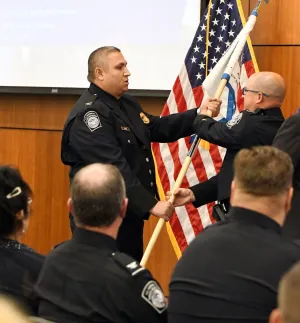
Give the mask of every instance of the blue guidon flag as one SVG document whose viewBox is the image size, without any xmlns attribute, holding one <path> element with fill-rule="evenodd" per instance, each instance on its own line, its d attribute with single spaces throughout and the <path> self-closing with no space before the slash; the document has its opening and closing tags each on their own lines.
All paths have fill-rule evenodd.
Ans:
<svg viewBox="0 0 300 323">
<path fill-rule="evenodd" d="M 200 106 L 207 95 L 214 96 L 213 87 L 217 88 L 224 70 L 222 62 L 226 63 L 226 56 L 231 55 L 237 35 L 243 28 L 245 20 L 240 0 L 212 0 L 202 17 L 199 26 L 168 99 L 163 109 L 162 116 L 184 111 Z M 212 211 L 213 203 L 195 209 L 191 204 L 176 209 L 176 213 L 168 224 L 167 229 L 176 253 L 178 257 L 196 235 L 213 222 Z M 243 109 L 243 103 L 242 90 L 251 74 L 258 70 L 257 65 L 249 36 L 246 45 L 239 60 L 234 67 L 230 80 L 222 94 L 222 106 L 220 114 L 215 120 L 229 121 Z M 185 138 L 173 143 L 154 143 L 152 147 L 157 167 L 157 180 L 161 199 L 165 198 L 163 192 L 171 190 L 177 178 L 183 163 L 191 145 L 191 138 Z M 191 164 L 181 186 L 188 187 L 207 180 L 219 171 L 225 153 L 225 149 L 211 144 L 209 151 L 199 147 L 195 153 Z"/>
</svg>

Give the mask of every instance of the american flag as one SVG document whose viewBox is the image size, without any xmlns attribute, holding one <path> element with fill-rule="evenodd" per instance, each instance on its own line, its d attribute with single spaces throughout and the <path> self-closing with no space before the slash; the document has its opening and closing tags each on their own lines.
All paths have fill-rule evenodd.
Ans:
<svg viewBox="0 0 300 323">
<path fill-rule="evenodd" d="M 202 17 L 194 38 L 185 60 L 162 112 L 162 116 L 184 111 L 200 106 L 205 95 L 202 85 L 204 81 L 239 33 L 243 27 L 244 19 L 240 0 L 213 0 L 209 5 Z M 192 204 L 177 208 L 168 225 L 168 232 L 178 257 L 200 231 L 215 221 L 212 217 L 212 209 L 214 202 L 196 209 Z M 229 82 L 222 95 L 222 104 L 220 116 L 216 119 L 222 121 L 229 120 L 243 109 L 243 100 L 241 90 L 245 85 L 249 76 L 257 69 L 256 62 L 250 40 L 249 38 L 239 61 L 235 66 Z M 164 199 L 164 192 L 171 190 L 178 176 L 180 170 L 191 145 L 192 138 L 188 137 L 170 144 L 153 143 L 152 147 L 157 166 L 158 184 L 161 199 Z M 207 180 L 219 171 L 226 149 L 210 144 L 210 149 L 206 150 L 200 147 L 196 150 L 191 164 L 181 187 L 188 187 Z M 213 81 L 218 85 L 221 79 Z"/>
</svg>

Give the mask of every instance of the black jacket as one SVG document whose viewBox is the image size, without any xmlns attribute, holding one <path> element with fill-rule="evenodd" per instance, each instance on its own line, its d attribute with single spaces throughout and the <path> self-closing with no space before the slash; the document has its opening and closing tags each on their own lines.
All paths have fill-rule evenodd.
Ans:
<svg viewBox="0 0 300 323">
<path fill-rule="evenodd" d="M 0 239 L 0 293 L 8 294 L 22 303 L 32 315 L 37 314 L 37 302 L 33 291 L 33 287 L 36 281 L 45 257 L 37 253 L 25 245 L 13 240 Z"/>
<path fill-rule="evenodd" d="M 153 116 L 143 111 L 137 100 L 129 95 L 124 95 L 118 100 L 92 83 L 89 89 L 85 90 L 68 117 L 64 127 L 61 150 L 61 157 L 64 164 L 71 166 L 71 179 L 77 171 L 84 166 L 93 163 L 110 163 L 118 167 L 125 179 L 129 203 L 126 217 L 138 217 L 142 219 L 148 219 L 149 211 L 157 202 L 156 197 L 155 169 L 151 149 L 151 142 L 171 142 L 183 137 L 193 134 L 192 125 L 196 115 L 196 108 L 183 113 L 162 117 Z"/>
<path fill-rule="evenodd" d="M 67 323 L 71 322 L 82 323 L 102 322 L 109 323 L 139 323 L 166 322 L 166 311 L 167 305 L 162 292 L 158 284 L 147 270 L 139 265 L 136 261 L 127 255 L 116 252 L 116 243 L 114 239 L 106 235 L 77 228 L 74 233 L 72 239 L 56 248 L 47 256 L 35 289 L 40 300 L 39 307 L 39 315 L 46 319 L 60 323 Z"/>
<path fill-rule="evenodd" d="M 294 190 L 294 194 L 291 209 L 288 215 L 285 223 L 283 229 L 283 234 L 288 237 L 295 239 L 300 240 L 300 112 L 288 118 L 288 119 L 283 123 L 276 136 L 273 143 L 274 146 L 281 149 L 286 152 L 291 156 L 293 162 L 294 168 L 293 184 Z"/>
<path fill-rule="evenodd" d="M 212 143 L 226 148 L 227 149 L 220 172 L 205 182 L 196 185 L 191 188 L 195 196 L 196 200 L 194 204 L 197 207 L 217 200 L 220 201 L 230 198 L 230 189 L 233 176 L 233 163 L 235 156 L 240 149 L 263 145 L 271 145 L 277 132 L 284 120 L 281 109 L 276 107 L 263 110 L 258 108 L 254 113 L 244 110 L 232 120 L 226 123 L 219 122 L 203 115 L 197 116 L 194 123 L 194 128 L 195 132 L 199 137 Z"/>
<path fill-rule="evenodd" d="M 300 260 L 300 247 L 281 236 L 281 229 L 278 223 L 264 215 L 245 208 L 232 207 L 226 220 L 217 223 L 209 227 L 195 238 L 183 254 L 177 265 L 171 278 L 168 314 L 170 323 L 188 323 L 205 322 L 209 323 L 256 322 L 268 322 L 269 313 L 277 306 L 277 294 L 278 284 L 283 274 L 295 263 Z"/>
</svg>

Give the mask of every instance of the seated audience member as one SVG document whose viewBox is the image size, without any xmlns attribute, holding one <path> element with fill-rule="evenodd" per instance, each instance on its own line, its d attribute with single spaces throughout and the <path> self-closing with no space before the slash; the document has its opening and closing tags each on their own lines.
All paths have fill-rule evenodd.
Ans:
<svg viewBox="0 0 300 323">
<path fill-rule="evenodd" d="M 294 193 L 291 206 L 291 209 L 287 216 L 286 220 L 283 227 L 283 235 L 291 239 L 300 240 L 300 113 L 298 112 L 292 116 L 287 119 L 282 125 L 279 130 L 273 142 L 273 146 L 274 146 L 288 153 L 291 157 L 293 162 L 294 168 L 294 174 L 293 181 Z"/>
<path fill-rule="evenodd" d="M 124 181 L 118 169 L 113 165 L 93 164 L 81 169 L 75 176 L 71 185 L 71 197 L 68 202 L 69 209 L 73 215 L 77 227 L 71 240 L 57 247 L 47 256 L 35 289 L 40 299 L 39 310 L 40 317 L 57 322 L 134 322 L 139 323 L 166 322 L 166 302 L 160 287 L 147 270 L 139 265 L 134 259 L 127 255 L 116 251 L 116 237 L 126 211 L 128 201 L 126 197 Z"/>
<path fill-rule="evenodd" d="M 273 310 L 269 322 L 272 323 L 300 323 L 300 309 L 299 305 L 300 295 L 300 263 L 298 262 L 284 275 L 280 281 L 278 293 L 278 309 Z"/>
<path fill-rule="evenodd" d="M 44 257 L 20 242 L 22 236 L 27 230 L 30 215 L 31 191 L 30 187 L 23 179 L 20 173 L 17 169 L 6 166 L 0 166 L 0 292 L 13 296 L 23 303 L 27 307 L 29 312 L 35 314 L 37 310 L 37 303 L 34 296 L 33 288 L 43 263 Z"/>
<path fill-rule="evenodd" d="M 293 190 L 292 185 L 293 167 L 291 159 L 287 154 L 274 147 L 265 146 L 240 150 L 234 162 L 234 177 L 231 190 L 231 208 L 227 219 L 209 227 L 203 232 L 199 234 L 183 254 L 175 269 L 170 282 L 169 317 L 169 323 L 220 322 L 267 322 L 271 312 L 276 306 L 277 289 L 281 276 L 296 262 L 300 259 L 300 248 L 296 245 L 281 236 L 281 229 L 290 206 Z"/>
</svg>

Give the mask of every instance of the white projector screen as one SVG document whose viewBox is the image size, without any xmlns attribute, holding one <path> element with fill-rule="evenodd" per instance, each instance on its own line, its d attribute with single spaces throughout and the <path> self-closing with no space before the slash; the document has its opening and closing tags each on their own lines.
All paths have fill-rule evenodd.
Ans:
<svg viewBox="0 0 300 323">
<path fill-rule="evenodd" d="M 0 87 L 15 87 L 76 88 L 84 88 L 88 86 L 87 76 L 87 62 L 89 54 L 96 48 L 106 45 L 112 45 L 121 49 L 124 56 L 128 62 L 128 67 L 131 73 L 130 82 L 130 89 L 141 90 L 170 90 L 180 69 L 197 28 L 200 18 L 200 0 L 64 0 L 18 0 L 14 1 L 0 0 Z"/>
</svg>

